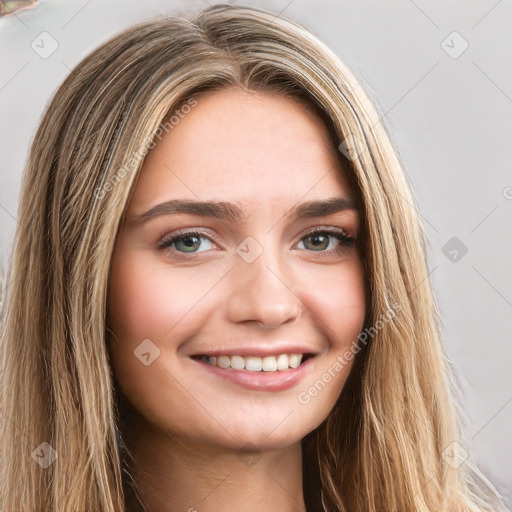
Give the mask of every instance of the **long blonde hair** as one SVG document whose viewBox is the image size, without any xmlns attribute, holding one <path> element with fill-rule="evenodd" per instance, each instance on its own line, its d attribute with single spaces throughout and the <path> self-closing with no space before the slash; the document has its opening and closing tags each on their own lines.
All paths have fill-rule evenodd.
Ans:
<svg viewBox="0 0 512 512">
<path fill-rule="evenodd" d="M 297 97 L 316 109 L 341 149 L 349 143 L 358 151 L 347 159 L 352 183 L 361 197 L 364 240 L 363 256 L 369 297 L 366 328 L 373 326 L 397 303 L 401 312 L 386 321 L 357 354 L 353 370 L 330 416 L 304 442 L 308 474 L 317 479 L 323 506 L 327 512 L 438 511 L 463 512 L 505 510 L 496 491 L 471 462 L 453 463 L 463 457 L 463 442 L 450 371 L 440 340 L 438 313 L 428 276 L 426 242 L 411 189 L 378 111 L 352 73 L 330 50 L 299 25 L 256 9 L 220 5 L 209 8 L 192 19 L 171 18 L 132 27 L 101 46 L 79 64 L 61 86 L 47 110 L 34 139 L 24 177 L 2 322 L 0 455 L 2 466 L 0 493 L 2 512 L 124 511 L 130 505 L 126 497 L 135 487 L 123 462 L 125 448 L 107 342 L 107 283 L 115 239 L 147 149 L 165 120 L 189 100 L 216 88 L 234 86 L 253 91 L 272 91 Z"/>
</svg>

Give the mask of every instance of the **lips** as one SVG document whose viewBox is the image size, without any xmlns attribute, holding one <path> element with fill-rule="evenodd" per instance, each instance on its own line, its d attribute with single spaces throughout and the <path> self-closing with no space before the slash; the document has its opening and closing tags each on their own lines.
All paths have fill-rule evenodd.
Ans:
<svg viewBox="0 0 512 512">
<path fill-rule="evenodd" d="M 229 350 L 226 349 L 204 353 L 199 353 L 189 356 L 191 360 L 200 365 L 200 368 L 208 374 L 234 383 L 247 389 L 263 391 L 279 391 L 287 389 L 297 384 L 315 365 L 316 357 L 319 353 L 307 347 L 294 345 L 281 348 L 271 347 L 246 347 Z"/>
<path fill-rule="evenodd" d="M 286 390 L 296 385 L 309 373 L 313 370 L 316 361 L 316 357 L 312 357 L 295 368 L 291 368 L 281 371 L 257 371 L 237 370 L 230 367 L 226 368 L 221 368 L 208 363 L 200 359 L 194 358 L 190 359 L 193 363 L 198 365 L 200 370 L 205 375 L 201 379 L 212 377 L 211 385 L 215 385 L 216 380 L 228 382 L 249 390 L 277 392 Z"/>
</svg>

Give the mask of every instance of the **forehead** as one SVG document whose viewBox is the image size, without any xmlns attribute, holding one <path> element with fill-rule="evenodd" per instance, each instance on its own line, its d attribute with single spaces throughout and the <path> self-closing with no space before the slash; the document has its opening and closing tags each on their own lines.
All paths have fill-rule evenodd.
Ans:
<svg viewBox="0 0 512 512">
<path fill-rule="evenodd" d="M 350 195 L 340 158 L 324 124 L 311 110 L 295 99 L 275 93 L 247 92 L 232 88 L 225 88 L 197 97 L 197 104 L 186 113 L 174 118 L 173 127 L 158 142 L 146 157 L 132 200 L 136 204 L 150 204 L 158 200 L 184 196 L 204 199 L 213 197 L 234 200 L 254 206 L 272 204 L 333 195 Z"/>
</svg>

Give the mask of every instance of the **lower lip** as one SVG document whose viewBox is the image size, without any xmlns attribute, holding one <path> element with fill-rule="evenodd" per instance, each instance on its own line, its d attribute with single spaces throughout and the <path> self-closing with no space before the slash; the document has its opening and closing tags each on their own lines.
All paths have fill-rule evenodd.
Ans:
<svg viewBox="0 0 512 512">
<path fill-rule="evenodd" d="M 232 368 L 223 369 L 198 359 L 192 359 L 195 363 L 199 364 L 207 371 L 222 378 L 237 384 L 247 389 L 265 391 L 280 391 L 288 389 L 297 384 L 313 366 L 315 357 L 311 357 L 296 368 L 291 368 L 287 370 L 279 370 L 271 372 L 243 370 L 236 370 Z"/>
</svg>

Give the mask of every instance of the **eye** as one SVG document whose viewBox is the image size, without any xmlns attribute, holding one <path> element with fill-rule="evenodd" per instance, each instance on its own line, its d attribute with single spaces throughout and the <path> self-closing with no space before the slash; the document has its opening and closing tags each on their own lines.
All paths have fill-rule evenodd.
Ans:
<svg viewBox="0 0 512 512">
<path fill-rule="evenodd" d="M 174 249 L 179 252 L 186 253 L 196 253 L 205 251 L 212 248 L 212 242 L 203 232 L 187 231 L 168 237 L 163 237 L 158 243 L 158 247 L 161 249 Z M 207 241 L 206 247 L 203 241 Z"/>
<path fill-rule="evenodd" d="M 355 239 L 347 235 L 343 229 L 330 227 L 313 230 L 300 240 L 298 248 L 307 250 L 313 252 L 326 253 L 342 251 L 343 249 L 354 245 Z M 189 231 L 183 230 L 171 235 L 167 235 L 160 239 L 157 245 L 159 249 L 166 250 L 171 250 L 183 254 L 195 254 L 212 249 L 214 243 L 206 233 L 199 231 Z"/>
<path fill-rule="evenodd" d="M 355 244 L 355 239 L 347 235 L 344 230 L 336 228 L 322 228 L 310 232 L 307 236 L 303 237 L 299 243 L 299 246 L 302 242 L 303 246 L 298 248 L 302 249 L 302 248 L 316 252 L 327 252 L 341 250 L 346 247 L 351 247 Z"/>
</svg>

